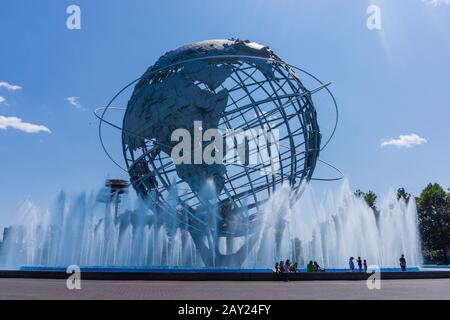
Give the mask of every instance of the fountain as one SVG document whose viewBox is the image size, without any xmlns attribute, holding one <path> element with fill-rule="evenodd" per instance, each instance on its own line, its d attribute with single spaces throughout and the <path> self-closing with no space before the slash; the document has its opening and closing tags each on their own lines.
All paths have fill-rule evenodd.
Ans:
<svg viewBox="0 0 450 320">
<path fill-rule="evenodd" d="M 24 266 L 65 267 L 73 264 L 87 267 L 168 268 L 186 268 L 203 269 L 205 265 L 198 253 L 186 225 L 168 215 L 162 219 L 157 217 L 142 199 L 131 194 L 116 193 L 105 203 L 105 194 L 111 195 L 106 187 L 97 194 L 82 194 L 69 201 L 63 192 L 58 196 L 53 207 L 48 210 L 41 210 L 28 201 L 22 205 L 21 212 L 23 223 L 10 227 L 4 237 L 0 253 L 0 268 L 16 269 Z M 289 186 L 284 186 L 270 198 L 264 207 L 262 217 L 257 229 L 257 239 L 253 248 L 246 253 L 242 269 L 268 269 L 277 261 L 288 258 L 304 266 L 310 259 L 329 269 L 345 268 L 349 256 L 361 256 L 370 263 L 385 268 L 398 267 L 398 257 L 404 253 L 410 266 L 420 266 L 421 260 L 415 203 L 412 197 L 408 204 L 403 200 L 397 200 L 395 192 L 390 192 L 383 200 L 376 214 L 365 202 L 353 194 L 346 180 L 337 192 L 329 193 L 322 201 L 318 202 L 311 187 L 307 186 L 303 195 L 292 201 L 288 201 L 292 194 Z M 251 234 L 245 234 L 235 240 L 238 248 Z M 226 246 L 221 239 L 217 238 L 219 249 L 226 250 Z"/>
<path fill-rule="evenodd" d="M 313 259 L 328 268 L 344 268 L 350 256 L 362 256 L 370 263 L 385 267 L 395 267 L 400 254 L 405 254 L 410 265 L 421 264 L 416 210 L 413 198 L 408 204 L 389 193 L 376 213 L 351 192 L 348 182 L 344 182 L 339 192 L 331 192 L 325 200 L 317 201 L 311 186 L 311 181 L 340 179 L 319 179 L 312 176 L 318 163 L 329 165 L 318 158 L 336 132 L 338 116 L 337 102 L 329 89 L 330 83 L 323 83 L 310 73 L 286 63 L 268 47 L 254 42 L 235 39 L 219 39 L 198 42 L 167 52 L 139 78 L 120 90 L 106 107 L 98 110 L 100 141 L 108 157 L 130 177 L 130 184 L 137 193 L 128 193 L 128 181 L 110 179 L 97 194 L 82 194 L 70 201 L 62 192 L 51 209 L 42 211 L 27 201 L 22 207 L 23 220 L 6 230 L 0 252 L 0 264 L 8 268 L 27 266 L 61 267 L 73 264 L 90 267 L 235 268 L 269 268 L 277 261 L 288 258 L 301 264 Z M 121 133 L 124 167 L 109 154 L 102 137 L 102 126 L 104 122 Z M 329 100 L 336 111 L 336 121 L 329 137 L 324 139 L 319 124 L 315 103 Z M 116 99 L 135 83 L 134 89 L 124 113 L 122 126 L 112 123 L 106 116 Z M 178 151 L 180 130 L 193 137 L 188 148 Z M 208 149 L 215 156 L 204 159 Z"/>
</svg>

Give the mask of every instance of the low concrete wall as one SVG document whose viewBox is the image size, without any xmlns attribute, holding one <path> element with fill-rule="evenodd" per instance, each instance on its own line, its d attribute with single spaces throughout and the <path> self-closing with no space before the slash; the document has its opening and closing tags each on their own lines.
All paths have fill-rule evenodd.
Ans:
<svg viewBox="0 0 450 320">
<path fill-rule="evenodd" d="M 235 272 L 231 273 L 216 273 L 210 272 L 206 273 L 184 272 L 83 272 L 81 276 L 83 280 L 141 280 L 148 281 L 157 280 L 190 281 L 283 281 L 287 279 L 290 281 L 321 281 L 338 280 L 357 281 L 366 280 L 370 274 L 356 272 L 352 273 L 348 272 L 299 273 L 283 274 L 279 275 L 271 273 L 239 273 Z M 67 279 L 69 274 L 59 271 L 0 271 L 0 278 L 43 279 Z M 395 279 L 429 279 L 450 278 L 450 271 L 422 271 L 418 272 L 383 272 L 380 278 L 384 280 Z"/>
</svg>

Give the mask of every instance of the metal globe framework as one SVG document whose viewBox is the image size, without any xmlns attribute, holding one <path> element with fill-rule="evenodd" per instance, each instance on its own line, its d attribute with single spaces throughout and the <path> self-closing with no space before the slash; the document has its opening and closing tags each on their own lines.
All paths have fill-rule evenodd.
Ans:
<svg viewBox="0 0 450 320">
<path fill-rule="evenodd" d="M 151 200 L 159 214 L 172 216 L 189 229 L 206 265 L 213 264 L 222 264 L 231 259 L 238 265 L 243 262 L 243 251 L 248 251 L 252 244 L 251 238 L 237 251 L 222 253 L 210 241 L 205 241 L 205 237 L 222 237 L 228 240 L 236 237 L 251 236 L 252 230 L 257 224 L 262 206 L 282 184 L 289 184 L 297 193 L 301 193 L 303 184 L 311 180 L 321 151 L 330 141 L 336 129 L 335 125 L 330 137 L 323 143 L 313 99 L 315 93 L 324 90 L 331 96 L 337 115 L 337 104 L 328 86 L 307 72 L 286 63 L 269 48 L 249 41 L 233 39 L 204 41 L 185 46 L 165 54 L 139 78 L 120 91 L 107 106 L 95 112 L 100 120 L 100 140 L 101 136 L 101 124 L 105 122 L 122 130 L 123 153 L 131 184 L 140 196 Z M 213 199 L 206 198 L 185 179 L 180 178 L 169 151 L 174 146 L 133 126 L 145 117 L 146 108 L 157 108 L 164 105 L 158 104 L 165 97 L 149 102 L 149 92 L 153 93 L 180 75 L 193 83 L 197 87 L 213 97 L 226 95 L 226 102 L 218 115 L 218 129 L 224 132 L 228 129 L 245 130 L 263 128 L 269 133 L 278 130 L 278 148 L 279 170 L 270 174 L 261 174 L 266 168 L 266 162 L 253 165 L 225 164 L 223 188 L 219 188 Z M 110 123 L 103 118 L 118 95 L 136 82 L 135 89 L 126 109 L 122 128 Z M 302 77 L 311 77 L 318 83 L 314 89 L 307 89 L 302 82 Z M 142 119 L 132 118 L 132 111 L 139 110 Z M 175 115 L 169 114 L 166 121 L 168 126 Z M 159 120 L 149 126 L 162 125 Z M 262 150 L 248 150 L 257 153 Z"/>
</svg>

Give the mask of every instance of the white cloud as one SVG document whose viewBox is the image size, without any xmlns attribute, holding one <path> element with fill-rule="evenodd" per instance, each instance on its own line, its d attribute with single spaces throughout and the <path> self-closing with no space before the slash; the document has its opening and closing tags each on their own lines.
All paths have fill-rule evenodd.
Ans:
<svg viewBox="0 0 450 320">
<path fill-rule="evenodd" d="M 0 88 L 4 88 L 8 90 L 16 91 L 17 90 L 21 90 L 22 88 L 21 86 L 9 84 L 8 82 L 2 81 L 0 83 Z"/>
<path fill-rule="evenodd" d="M 424 138 L 421 137 L 416 134 L 412 134 L 408 135 L 400 135 L 398 138 L 385 140 L 382 141 L 381 146 L 392 146 L 410 148 L 416 145 L 426 144 L 428 141 Z"/>
<path fill-rule="evenodd" d="M 76 108 L 81 110 L 85 110 L 83 106 L 79 103 L 79 97 L 71 96 L 72 97 L 67 97 L 63 100 L 65 100 L 72 106 Z"/>
<path fill-rule="evenodd" d="M 0 116 L 0 129 L 3 130 L 10 128 L 16 129 L 27 133 L 35 133 L 44 132 L 51 133 L 50 129 L 42 125 L 40 125 L 24 122 L 20 118 L 16 117 L 10 117 Z"/>
<path fill-rule="evenodd" d="M 6 99 L 4 97 L 0 96 L 0 104 L 6 101 Z"/>
<path fill-rule="evenodd" d="M 450 0 L 421 0 L 426 4 L 436 6 L 446 5 L 450 5 Z"/>
</svg>

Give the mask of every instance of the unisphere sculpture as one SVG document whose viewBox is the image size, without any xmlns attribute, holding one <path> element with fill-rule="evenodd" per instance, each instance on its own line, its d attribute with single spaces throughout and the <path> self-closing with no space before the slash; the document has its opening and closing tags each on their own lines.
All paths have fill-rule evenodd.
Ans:
<svg viewBox="0 0 450 320">
<path fill-rule="evenodd" d="M 323 88 L 329 92 L 327 87 L 311 75 L 282 61 L 270 48 L 253 42 L 236 39 L 203 41 L 185 46 L 165 54 L 138 79 L 124 116 L 122 130 L 123 153 L 132 185 L 139 195 L 154 205 L 153 209 L 161 222 L 170 220 L 171 228 L 183 228 L 188 230 L 203 261 L 207 266 L 240 266 L 254 245 L 260 210 L 266 201 L 281 184 L 288 184 L 295 190 L 300 190 L 303 183 L 311 179 L 321 150 L 321 137 L 312 95 Z M 242 163 L 216 163 L 174 164 L 172 153 L 177 143 L 172 136 L 176 129 L 185 129 L 195 137 L 196 130 L 203 132 L 216 128 L 224 132 L 222 143 L 228 142 L 226 130 L 245 131 L 260 129 L 270 135 L 277 131 L 277 148 L 275 153 L 270 142 L 265 147 L 250 148 L 245 144 L 246 157 Z M 277 159 L 277 170 L 273 172 L 273 163 L 265 161 L 250 163 L 248 157 L 263 151 Z M 312 90 L 305 88 L 296 69 L 318 81 L 320 85 Z M 205 150 L 207 143 L 201 145 L 201 150 Z"/>
</svg>

